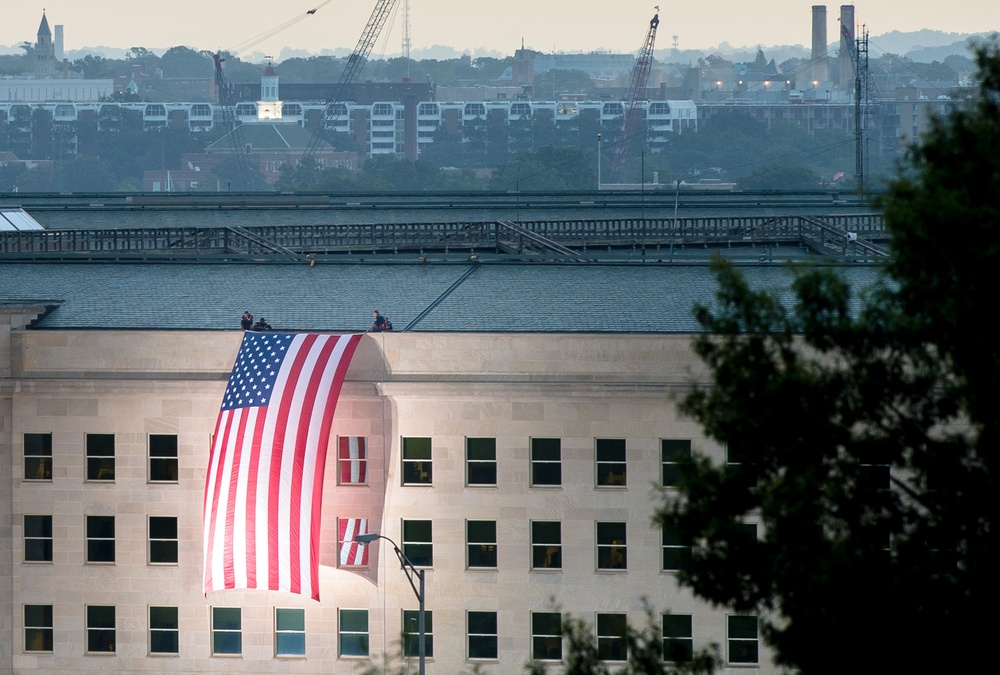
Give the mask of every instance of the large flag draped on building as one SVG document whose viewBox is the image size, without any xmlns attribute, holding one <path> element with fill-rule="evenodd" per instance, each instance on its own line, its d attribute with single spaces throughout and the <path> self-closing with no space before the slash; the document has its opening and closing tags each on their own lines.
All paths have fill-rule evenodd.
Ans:
<svg viewBox="0 0 1000 675">
<path fill-rule="evenodd" d="M 247 332 L 244 337 L 223 400 L 212 443 L 205 493 L 204 514 L 204 592 L 242 587 L 302 593 L 319 600 L 319 540 L 324 469 L 335 407 L 351 358 L 362 336 Z"/>
</svg>

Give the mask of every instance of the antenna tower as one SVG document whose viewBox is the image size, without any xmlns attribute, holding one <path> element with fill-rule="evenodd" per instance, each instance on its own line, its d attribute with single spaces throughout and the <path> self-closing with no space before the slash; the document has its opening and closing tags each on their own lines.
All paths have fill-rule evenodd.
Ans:
<svg viewBox="0 0 1000 675">
<path fill-rule="evenodd" d="M 411 46 L 410 27 L 410 7 L 409 0 L 404 0 L 403 11 L 402 52 L 403 59 L 405 60 L 406 70 L 406 80 L 409 81 L 410 77 L 410 50 Z"/>
</svg>

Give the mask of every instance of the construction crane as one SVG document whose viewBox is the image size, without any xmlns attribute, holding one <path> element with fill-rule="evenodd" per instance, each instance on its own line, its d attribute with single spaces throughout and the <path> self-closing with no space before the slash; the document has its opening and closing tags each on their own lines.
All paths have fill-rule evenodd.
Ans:
<svg viewBox="0 0 1000 675">
<path fill-rule="evenodd" d="M 611 176 L 619 176 L 629 153 L 628 150 L 639 127 L 639 121 L 642 114 L 642 104 L 652 64 L 655 39 L 659 21 L 659 6 L 655 6 L 657 12 L 650 21 L 645 39 L 629 78 L 627 96 L 624 102 L 623 120 L 620 134 L 615 147 L 611 167 Z"/>
<path fill-rule="evenodd" d="M 303 159 L 313 157 L 324 141 L 323 136 L 338 104 L 342 102 L 348 86 L 356 82 L 387 20 L 395 6 L 397 0 L 377 0 L 376 5 L 361 36 L 352 54 L 348 57 L 346 65 L 335 89 L 333 98 L 327 103 L 322 121 L 316 129 L 303 155 Z"/>
</svg>

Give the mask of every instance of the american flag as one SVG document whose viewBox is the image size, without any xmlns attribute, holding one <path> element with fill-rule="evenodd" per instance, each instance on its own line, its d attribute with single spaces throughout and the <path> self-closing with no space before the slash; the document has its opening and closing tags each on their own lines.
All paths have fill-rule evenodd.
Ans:
<svg viewBox="0 0 1000 675">
<path fill-rule="evenodd" d="M 206 483 L 204 510 L 204 592 L 235 588 L 257 588 L 307 594 L 319 600 L 319 542 L 324 469 L 334 410 L 351 358 L 362 336 L 246 332 L 244 337 L 223 400 L 212 443 Z"/>
<path fill-rule="evenodd" d="M 339 523 L 339 539 L 341 543 L 339 562 L 341 566 L 363 566 L 368 564 L 368 546 L 356 543 L 353 539 L 356 535 L 368 533 L 367 525 L 369 521 L 365 518 L 340 518 Z"/>
</svg>

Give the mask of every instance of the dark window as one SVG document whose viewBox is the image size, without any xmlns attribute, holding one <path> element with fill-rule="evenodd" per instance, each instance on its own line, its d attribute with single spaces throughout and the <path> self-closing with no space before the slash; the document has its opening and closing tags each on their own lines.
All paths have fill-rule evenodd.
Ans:
<svg viewBox="0 0 1000 675">
<path fill-rule="evenodd" d="M 597 522 L 597 568 L 604 570 L 622 570 L 627 569 L 626 523 L 620 522 Z"/>
<path fill-rule="evenodd" d="M 743 663 L 751 664 L 758 663 L 758 620 L 756 616 L 730 615 L 728 619 L 728 640 L 729 662 L 738 664 Z"/>
<path fill-rule="evenodd" d="M 115 516 L 86 516 L 86 561 L 90 563 L 104 563 L 115 562 Z"/>
<path fill-rule="evenodd" d="M 626 445 L 624 439 L 596 439 L 596 482 L 598 486 L 625 487 L 627 477 L 626 466 Z"/>
<path fill-rule="evenodd" d="M 497 568 L 497 536 L 496 521 L 467 521 L 468 568 Z"/>
<path fill-rule="evenodd" d="M 532 521 L 531 526 L 532 568 L 537 569 L 561 569 L 562 565 L 561 554 L 561 523 L 557 521 Z"/>
<path fill-rule="evenodd" d="M 495 438 L 466 438 L 467 485 L 497 485 L 496 441 Z"/>
<path fill-rule="evenodd" d="M 113 481 L 115 477 L 115 434 L 86 434 L 86 441 L 87 480 L 96 481 Z"/>
<path fill-rule="evenodd" d="M 214 607 L 212 614 L 212 655 L 237 655 L 242 653 L 241 609 L 237 607 Z"/>
<path fill-rule="evenodd" d="M 24 605 L 24 623 L 25 651 L 32 652 L 53 652 L 53 611 L 51 605 Z"/>
<path fill-rule="evenodd" d="M 52 433 L 25 433 L 24 438 L 24 479 L 29 480 L 52 480 Z"/>
<path fill-rule="evenodd" d="M 678 484 L 680 472 L 680 464 L 691 457 L 691 440 L 661 439 L 661 451 L 662 473 L 661 482 L 664 487 L 672 487 Z"/>
<path fill-rule="evenodd" d="M 24 515 L 24 562 L 52 562 L 53 549 L 52 530 L 52 515 Z"/>
<path fill-rule="evenodd" d="M 467 615 L 468 659 L 496 659 L 498 655 L 497 612 L 469 611 Z"/>
<path fill-rule="evenodd" d="M 598 658 L 604 661 L 626 661 L 628 656 L 627 641 L 628 626 L 626 614 L 597 614 L 597 638 Z"/>
<path fill-rule="evenodd" d="M 414 566 L 429 567 L 433 565 L 432 520 L 404 520 L 402 524 L 402 549 L 404 554 Z"/>
<path fill-rule="evenodd" d="M 177 518 L 170 516 L 149 516 L 149 563 L 176 564 L 178 560 L 178 537 Z"/>
<path fill-rule="evenodd" d="M 663 626 L 662 632 L 664 660 L 675 662 L 686 662 L 691 660 L 693 656 L 692 617 L 687 615 L 664 614 L 662 618 Z"/>
<path fill-rule="evenodd" d="M 86 612 L 87 620 L 87 652 L 94 653 L 114 653 L 116 640 L 115 621 L 115 606 L 87 606 Z"/>
<path fill-rule="evenodd" d="M 560 661 L 562 657 L 562 637 L 561 614 L 557 612 L 533 612 L 531 616 L 532 650 L 531 659 L 542 661 Z"/>
<path fill-rule="evenodd" d="M 561 440 L 556 438 L 531 438 L 531 486 L 561 486 Z"/>
<path fill-rule="evenodd" d="M 430 438 L 402 438 L 402 462 L 403 484 L 432 484 L 432 446 Z"/>
<path fill-rule="evenodd" d="M 339 625 L 339 641 L 340 645 L 339 656 L 368 656 L 369 652 L 368 619 L 368 610 L 355 610 L 341 609 L 339 613 L 340 620 Z"/>
<path fill-rule="evenodd" d="M 150 606 L 149 611 L 149 631 L 150 653 L 159 654 L 178 654 L 179 648 L 178 607 L 162 607 Z"/>
<path fill-rule="evenodd" d="M 149 435 L 150 482 L 178 482 L 178 440 L 176 435 Z"/>
<path fill-rule="evenodd" d="M 402 631 L 404 638 L 404 657 L 419 657 L 419 610 L 403 610 L 402 617 L 403 622 Z M 433 627 L 432 612 L 425 610 L 425 657 L 433 657 Z"/>
<path fill-rule="evenodd" d="M 664 524 L 661 531 L 662 541 L 662 570 L 667 571 L 676 571 L 680 569 L 690 557 L 690 547 L 683 542 L 675 529 L 671 525 Z"/>
<path fill-rule="evenodd" d="M 275 654 L 279 656 L 305 656 L 305 640 L 304 609 L 298 608 L 275 608 Z"/>
</svg>

